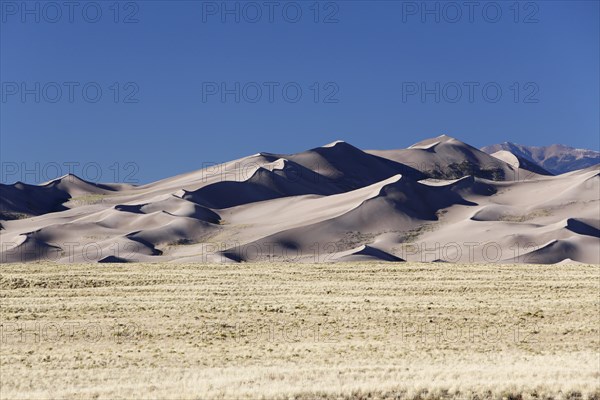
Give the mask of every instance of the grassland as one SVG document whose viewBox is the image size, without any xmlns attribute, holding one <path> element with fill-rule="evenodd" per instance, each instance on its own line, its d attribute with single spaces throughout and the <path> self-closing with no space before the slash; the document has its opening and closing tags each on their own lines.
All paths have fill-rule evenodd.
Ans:
<svg viewBox="0 0 600 400">
<path fill-rule="evenodd" d="M 270 264 L 209 265 L 143 264 L 58 265 L 48 264 L 7 264 L 0 267 L 2 339 L 0 351 L 0 399 L 25 398 L 153 398 L 192 399 L 199 398 L 269 398 L 302 399 L 327 398 L 375 399 L 600 399 L 600 267 L 588 265 L 550 265 L 350 264 L 322 265 Z"/>
</svg>

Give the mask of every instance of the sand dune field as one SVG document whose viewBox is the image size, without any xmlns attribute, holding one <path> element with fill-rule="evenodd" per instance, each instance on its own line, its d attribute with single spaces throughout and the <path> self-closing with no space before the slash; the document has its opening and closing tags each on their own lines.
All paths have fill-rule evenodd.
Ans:
<svg viewBox="0 0 600 400">
<path fill-rule="evenodd" d="M 196 171 L 140 186 L 91 183 L 70 174 L 39 186 L 20 183 L 0 186 L 0 261 L 7 263 L 46 261 L 64 263 L 129 262 L 222 263 L 274 261 L 281 262 L 340 262 L 353 260 L 470 263 L 522 263 L 553 264 L 563 262 L 600 263 L 600 173 L 597 165 L 555 176 L 505 150 L 493 156 L 451 137 L 443 135 L 399 150 L 363 151 L 342 140 L 296 154 L 260 153 L 226 163 L 211 165 Z"/>
</svg>

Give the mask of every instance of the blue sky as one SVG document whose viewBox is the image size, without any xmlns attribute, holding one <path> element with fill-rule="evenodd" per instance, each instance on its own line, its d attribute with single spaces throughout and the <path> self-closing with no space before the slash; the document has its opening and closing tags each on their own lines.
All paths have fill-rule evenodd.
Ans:
<svg viewBox="0 0 600 400">
<path fill-rule="evenodd" d="M 0 1 L 1 138 L 2 182 L 43 181 L 69 169 L 89 180 L 147 182 L 200 168 L 206 163 L 225 161 L 262 151 L 283 153 L 296 152 L 341 139 L 365 149 L 401 148 L 428 137 L 445 133 L 478 147 L 505 141 L 531 145 L 563 144 L 599 150 L 599 60 L 599 1 L 481 2 L 472 11 L 462 2 L 345 1 L 256 2 L 150 1 L 82 1 L 71 9 L 60 2 L 23 2 Z"/>
</svg>

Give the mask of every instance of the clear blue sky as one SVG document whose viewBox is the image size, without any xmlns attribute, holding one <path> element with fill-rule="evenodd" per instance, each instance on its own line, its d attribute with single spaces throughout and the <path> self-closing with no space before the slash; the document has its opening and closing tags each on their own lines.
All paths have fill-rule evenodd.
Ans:
<svg viewBox="0 0 600 400">
<path fill-rule="evenodd" d="M 180 1 L 94 2 L 82 1 L 71 10 L 61 2 L 28 2 L 26 11 L 19 2 L 1 0 L 1 143 L 2 181 L 14 182 L 23 176 L 11 168 L 45 168 L 38 180 L 55 175 L 55 164 L 79 162 L 73 171 L 93 181 L 95 167 L 82 174 L 81 167 L 92 163 L 102 169 L 101 181 L 114 181 L 115 162 L 120 182 L 128 172 L 141 183 L 201 168 L 204 163 L 230 160 L 261 151 L 285 153 L 296 152 L 340 139 L 366 149 L 402 148 L 427 137 L 448 134 L 478 147 L 505 141 L 534 145 L 558 143 L 599 150 L 599 37 L 599 1 L 588 1 L 494 2 L 481 1 L 472 11 L 461 1 L 452 3 L 461 9 L 436 2 L 368 1 L 300 2 L 267 6 L 262 2 L 226 2 L 234 14 L 223 13 L 222 2 Z M 239 104 L 231 92 L 221 99 L 221 83 L 233 91 L 239 81 Z M 98 86 L 103 94 L 93 103 Z M 298 86 L 303 95 L 294 103 Z M 423 89 L 437 92 L 421 97 Z M 24 180 L 35 181 L 37 177 L 30 174 Z M 138 169 L 124 166 L 133 161 Z M 503 92 L 496 101 L 498 86 Z M 263 94 L 257 99 L 257 86 Z"/>
</svg>

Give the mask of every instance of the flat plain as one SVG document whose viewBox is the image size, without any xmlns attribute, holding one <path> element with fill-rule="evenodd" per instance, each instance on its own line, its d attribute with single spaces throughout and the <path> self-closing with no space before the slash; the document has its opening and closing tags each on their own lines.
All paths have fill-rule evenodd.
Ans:
<svg viewBox="0 0 600 400">
<path fill-rule="evenodd" d="M 0 356 L 0 399 L 117 398 L 227 399 L 254 398 L 311 399 L 318 398 L 357 399 L 600 399 L 600 265 L 538 265 L 373 263 L 304 264 L 277 263 L 221 265 L 209 264 L 126 264 L 68 265 L 37 263 L 31 264 L 3 264 L 0 273 L 0 306 L 2 329 Z"/>
</svg>

